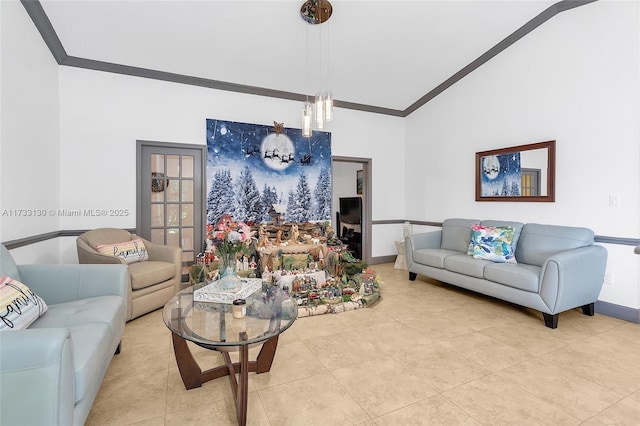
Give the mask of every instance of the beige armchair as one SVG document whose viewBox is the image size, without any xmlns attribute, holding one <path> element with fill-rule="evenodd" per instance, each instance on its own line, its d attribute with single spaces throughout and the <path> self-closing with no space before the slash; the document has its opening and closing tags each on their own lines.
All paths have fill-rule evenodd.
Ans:
<svg viewBox="0 0 640 426">
<path fill-rule="evenodd" d="M 140 237 L 125 230 L 112 228 L 103 228 L 85 232 L 76 239 L 79 264 L 125 264 L 128 268 L 129 283 L 128 288 L 127 311 L 126 319 L 128 321 L 162 307 L 180 288 L 182 273 L 181 274 L 182 250 L 177 247 L 155 244 L 147 240 L 142 239 L 148 255 L 148 260 L 127 264 L 123 258 L 100 253 L 96 248 L 100 245 L 123 243 Z"/>
</svg>

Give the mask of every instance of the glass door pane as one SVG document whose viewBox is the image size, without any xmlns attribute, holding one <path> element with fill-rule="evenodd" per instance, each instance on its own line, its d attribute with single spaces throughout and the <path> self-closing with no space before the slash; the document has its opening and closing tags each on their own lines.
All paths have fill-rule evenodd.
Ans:
<svg viewBox="0 0 640 426">
<path fill-rule="evenodd" d="M 138 210 L 139 222 L 138 233 L 155 243 L 179 246 L 183 249 L 183 274 L 187 273 L 190 265 L 194 263 L 197 253 L 202 249 L 204 216 L 202 197 L 203 180 L 202 165 L 204 148 L 183 148 L 179 144 L 145 143 L 139 142 L 140 157 L 142 161 L 139 191 L 141 203 Z"/>
</svg>

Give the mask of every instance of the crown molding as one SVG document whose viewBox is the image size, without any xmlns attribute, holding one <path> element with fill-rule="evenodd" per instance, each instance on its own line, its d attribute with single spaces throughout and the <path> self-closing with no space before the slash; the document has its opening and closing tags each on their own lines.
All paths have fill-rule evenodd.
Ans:
<svg viewBox="0 0 640 426">
<path fill-rule="evenodd" d="M 67 66 L 152 79 L 213 89 L 304 102 L 308 95 L 228 82 L 149 69 L 82 58 L 68 55 L 39 0 L 20 0 L 58 64 L 62 66 Z M 473 61 L 451 76 L 405 109 L 401 110 L 371 105 L 342 101 L 338 99 L 334 100 L 334 107 L 399 117 L 406 117 L 424 105 L 512 45 L 558 14 L 565 11 L 592 3 L 599 0 L 563 0 L 550 6 Z"/>
</svg>

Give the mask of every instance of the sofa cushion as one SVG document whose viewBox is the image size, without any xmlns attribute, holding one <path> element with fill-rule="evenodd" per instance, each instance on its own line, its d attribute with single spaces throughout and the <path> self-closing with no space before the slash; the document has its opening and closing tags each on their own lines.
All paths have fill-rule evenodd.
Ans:
<svg viewBox="0 0 640 426">
<path fill-rule="evenodd" d="M 133 263 L 128 265 L 129 272 L 131 276 L 131 285 L 133 290 L 136 290 L 148 287 L 171 279 L 175 276 L 176 270 L 176 266 L 172 263 L 157 261 L 148 261 Z"/>
<path fill-rule="evenodd" d="M 94 322 L 110 324 L 118 324 L 124 317 L 122 297 L 113 295 L 103 296 L 93 297 L 55 304 L 50 304 L 47 314 L 41 317 L 32 324 L 30 328 L 62 328 Z"/>
<path fill-rule="evenodd" d="M 7 276 L 2 276 L 0 279 L 0 331 L 20 330 L 25 329 L 46 312 L 48 307 L 44 300 L 37 295 L 24 284 Z"/>
<path fill-rule="evenodd" d="M 461 254 L 458 252 L 453 250 L 435 249 L 418 249 L 413 252 L 413 258 L 415 262 L 421 264 L 441 269 L 445 267 L 444 261 L 446 257 Z"/>
<path fill-rule="evenodd" d="M 541 268 L 536 266 L 523 264 L 495 263 L 490 262 L 484 268 L 484 278 L 491 281 L 504 285 L 526 291 L 537 293 L 539 289 L 539 276 Z"/>
<path fill-rule="evenodd" d="M 480 223 L 480 220 L 468 219 L 462 219 L 456 218 L 454 219 L 447 219 L 443 222 L 441 246 L 442 249 L 453 250 L 464 253 L 467 252 L 470 240 L 470 229 L 471 225 Z"/>
<path fill-rule="evenodd" d="M 592 245 L 594 241 L 594 232 L 588 228 L 550 225 L 545 225 L 529 223 L 524 225 L 516 250 L 516 257 L 518 262 L 531 265 L 542 266 L 548 257 L 559 252 Z"/>
<path fill-rule="evenodd" d="M 468 253 L 477 259 L 481 259 L 501 263 L 517 263 L 514 254 L 512 244 L 515 231 L 514 227 L 496 227 L 480 225 L 472 225 L 470 233 L 470 241 Z"/>
<path fill-rule="evenodd" d="M 446 257 L 444 260 L 444 266 L 446 270 L 478 278 L 484 278 L 483 271 L 485 265 L 493 263 L 491 261 L 476 259 L 465 254 L 456 254 Z"/>
<path fill-rule="evenodd" d="M 102 244 L 95 247 L 97 251 L 102 254 L 123 259 L 128 264 L 149 260 L 149 257 L 146 248 L 141 238 L 135 238 L 137 239 L 109 244 Z"/>
</svg>

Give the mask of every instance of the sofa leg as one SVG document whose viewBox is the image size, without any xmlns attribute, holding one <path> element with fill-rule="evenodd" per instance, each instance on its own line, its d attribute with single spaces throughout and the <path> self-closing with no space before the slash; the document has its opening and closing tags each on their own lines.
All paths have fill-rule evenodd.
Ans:
<svg viewBox="0 0 640 426">
<path fill-rule="evenodd" d="M 595 303 L 591 303 L 583 306 L 581 306 L 582 312 L 584 315 L 593 316 L 594 316 L 595 312 Z"/>
<path fill-rule="evenodd" d="M 120 341 L 116 349 L 115 354 L 117 354 L 115 355 L 120 354 L 121 350 L 121 343 Z"/>
<path fill-rule="evenodd" d="M 558 322 L 558 318 L 559 314 L 553 314 L 555 315 L 544 313 L 543 314 L 544 321 L 546 326 L 552 329 L 553 329 L 557 328 Z"/>
<path fill-rule="evenodd" d="M 412 272 L 409 272 L 409 280 L 411 281 L 415 281 L 415 280 L 417 276 L 417 274 Z"/>
</svg>

